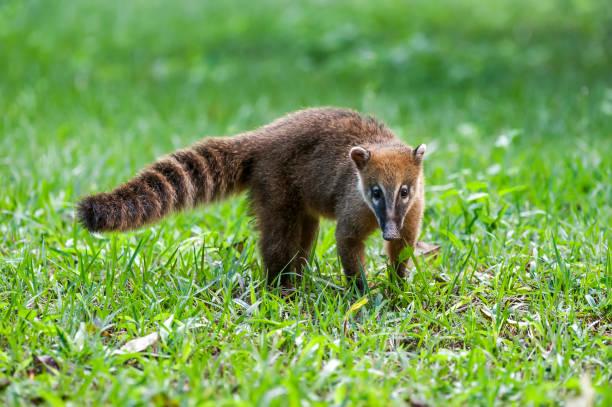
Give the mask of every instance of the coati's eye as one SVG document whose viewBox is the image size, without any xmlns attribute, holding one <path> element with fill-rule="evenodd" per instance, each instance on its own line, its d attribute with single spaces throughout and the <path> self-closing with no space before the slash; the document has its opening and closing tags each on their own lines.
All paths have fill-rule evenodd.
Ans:
<svg viewBox="0 0 612 407">
<path fill-rule="evenodd" d="M 403 185 L 400 190 L 400 196 L 405 199 L 406 198 L 407 198 L 409 194 L 409 190 L 407 186 L 405 185 Z"/>
<path fill-rule="evenodd" d="M 372 199 L 377 200 L 381 198 L 381 196 L 382 196 L 380 187 L 376 186 L 374 186 L 371 190 L 371 195 Z"/>
</svg>

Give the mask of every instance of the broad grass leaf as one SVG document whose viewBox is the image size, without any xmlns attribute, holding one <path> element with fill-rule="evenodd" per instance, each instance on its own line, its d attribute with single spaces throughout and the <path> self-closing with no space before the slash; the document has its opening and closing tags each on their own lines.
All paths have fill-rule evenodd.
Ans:
<svg viewBox="0 0 612 407">
<path fill-rule="evenodd" d="M 129 341 L 125 344 L 119 349 L 114 351 L 113 354 L 136 353 L 143 351 L 157 342 L 160 338 L 159 332 L 154 332 L 143 337 L 140 337 Z"/>
</svg>

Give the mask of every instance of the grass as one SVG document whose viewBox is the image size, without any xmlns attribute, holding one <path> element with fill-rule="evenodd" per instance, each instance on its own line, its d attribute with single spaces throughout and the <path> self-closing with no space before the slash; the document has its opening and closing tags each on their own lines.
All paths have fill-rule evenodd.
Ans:
<svg viewBox="0 0 612 407">
<path fill-rule="evenodd" d="M 595 405 L 612 405 L 612 207 L 612 11 L 606 1 L 416 1 L 262 2 L 132 1 L 8 1 L 0 2 L 0 400 L 6 404 L 95 405 L 558 405 L 593 392 Z M 342 105 L 378 115 L 409 144 L 427 143 L 427 209 L 422 239 L 443 246 L 436 261 L 423 261 L 405 282 L 388 281 L 380 235 L 368 240 L 368 303 L 345 289 L 330 222 L 323 223 L 306 278 L 296 298 L 283 298 L 278 290 L 263 287 L 255 234 L 244 197 L 170 218 L 155 226 L 124 234 L 89 234 L 74 221 L 74 203 L 85 194 L 111 188 L 160 155 L 209 135 L 231 135 L 265 123 L 289 111 L 316 105 Z M 140 337 L 156 340 L 143 350 L 128 352 L 123 347 Z"/>
</svg>

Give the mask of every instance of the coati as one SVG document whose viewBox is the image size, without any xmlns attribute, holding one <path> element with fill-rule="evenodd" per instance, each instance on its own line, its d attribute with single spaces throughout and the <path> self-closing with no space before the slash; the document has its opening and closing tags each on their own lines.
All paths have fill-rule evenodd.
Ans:
<svg viewBox="0 0 612 407">
<path fill-rule="evenodd" d="M 77 218 L 90 231 L 125 231 L 153 222 L 172 212 L 219 200 L 248 189 L 249 200 L 261 235 L 259 245 L 268 282 L 273 285 L 279 277 L 281 285 L 289 285 L 288 272 L 295 272 L 299 275 L 313 245 L 321 217 L 337 219 L 336 236 L 338 253 L 348 282 L 363 290 L 364 240 L 377 226 L 381 229 L 390 261 L 400 275 L 404 275 L 405 265 L 399 259 L 400 251 L 407 245 L 414 246 L 420 233 L 424 206 L 423 160 L 426 149 L 424 143 L 412 149 L 397 139 L 388 127 L 370 116 L 364 117 L 357 112 L 335 108 L 312 108 L 290 114 L 258 129 L 228 138 L 210 138 L 164 157 L 109 193 L 102 193 L 86 197 L 77 206 Z"/>
</svg>

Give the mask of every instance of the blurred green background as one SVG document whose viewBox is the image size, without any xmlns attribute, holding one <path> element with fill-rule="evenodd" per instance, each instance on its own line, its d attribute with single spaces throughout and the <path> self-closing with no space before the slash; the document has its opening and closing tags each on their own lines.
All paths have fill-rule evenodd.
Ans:
<svg viewBox="0 0 612 407">
<path fill-rule="evenodd" d="M 444 151 L 449 143 L 470 143 L 460 137 L 466 133 L 492 137 L 504 129 L 519 129 L 519 139 L 531 143 L 552 138 L 575 145 L 577 137 L 588 141 L 600 126 L 611 121 L 612 16 L 609 0 L 477 1 L 277 1 L 158 1 L 5 1 L 0 4 L 0 111 L 2 118 L 2 150 L 20 179 L 31 179 L 45 163 L 45 151 L 65 155 L 54 149 L 78 142 L 80 146 L 56 165 L 91 167 L 78 158 L 90 152 L 122 172 L 127 160 L 142 164 L 156 154 L 206 135 L 224 135 L 258 126 L 288 111 L 315 105 L 340 105 L 376 114 L 409 141 L 428 142 L 435 139 Z M 128 154 L 122 158 L 104 153 L 115 148 Z M 2 168 L 4 177 L 11 169 Z"/>
</svg>

